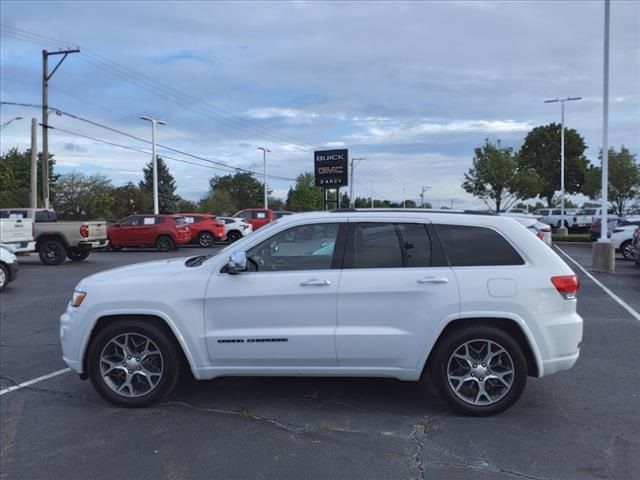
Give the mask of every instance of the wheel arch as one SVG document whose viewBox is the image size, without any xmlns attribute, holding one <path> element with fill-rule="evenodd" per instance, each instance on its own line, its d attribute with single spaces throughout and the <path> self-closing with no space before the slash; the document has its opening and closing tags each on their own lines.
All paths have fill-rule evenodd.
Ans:
<svg viewBox="0 0 640 480">
<path fill-rule="evenodd" d="M 69 249 L 69 245 L 65 237 L 56 232 L 42 232 L 36 239 L 36 249 L 39 250 L 42 243 L 49 240 L 53 240 L 57 241 L 61 243 L 65 249 Z"/>
<path fill-rule="evenodd" d="M 83 348 L 82 361 L 82 371 L 81 378 L 85 379 L 88 378 L 88 370 L 87 359 L 89 350 L 92 343 L 98 334 L 109 325 L 120 320 L 141 320 L 147 322 L 153 323 L 163 329 L 175 343 L 182 357 L 183 365 L 188 365 L 192 375 L 197 378 L 195 362 L 188 349 L 185 340 L 179 333 L 171 321 L 156 313 L 138 313 L 136 314 L 108 314 L 101 316 L 96 320 Z"/>
<path fill-rule="evenodd" d="M 498 327 L 511 335 L 522 348 L 527 362 L 528 376 L 539 377 L 542 371 L 542 364 L 538 353 L 531 342 L 530 336 L 518 321 L 512 318 L 485 316 L 477 316 L 479 317 L 458 318 L 452 320 L 445 325 L 440 332 L 429 353 L 423 366 L 423 375 L 428 369 L 432 355 L 441 340 L 453 330 L 475 324 L 488 325 Z"/>
</svg>

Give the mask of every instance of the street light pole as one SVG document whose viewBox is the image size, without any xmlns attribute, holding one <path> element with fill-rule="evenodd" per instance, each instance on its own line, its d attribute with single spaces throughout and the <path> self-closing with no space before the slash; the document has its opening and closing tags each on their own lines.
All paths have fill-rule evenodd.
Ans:
<svg viewBox="0 0 640 480">
<path fill-rule="evenodd" d="M 565 143 L 564 139 L 565 133 L 564 122 L 565 102 L 570 101 L 576 101 L 581 99 L 583 97 L 568 97 L 561 99 L 557 98 L 552 100 L 547 100 L 543 103 L 561 103 L 561 221 L 559 229 L 559 234 L 564 237 L 569 233 L 566 227 L 565 214 Z"/>
<path fill-rule="evenodd" d="M 159 215 L 158 181 L 158 172 L 156 150 L 156 139 L 155 141 L 156 125 L 158 124 L 162 125 L 166 125 L 165 122 L 148 116 L 143 116 L 139 118 L 150 122 L 152 127 L 152 155 L 153 177 L 153 190 L 154 212 L 155 215 Z"/>
<path fill-rule="evenodd" d="M 19 116 L 14 118 L 13 118 L 4 123 L 0 124 L 0 131 L 4 130 L 4 129 L 14 121 L 16 121 L 21 119 L 24 117 Z M 0 145 L 0 155 L 2 154 L 1 143 Z"/>
<path fill-rule="evenodd" d="M 264 191 L 264 209 L 268 209 L 268 196 L 267 177 L 266 154 L 266 153 L 270 153 L 272 152 L 268 149 L 264 147 L 258 147 L 258 150 L 262 150 L 263 154 L 263 169 Z"/>
</svg>

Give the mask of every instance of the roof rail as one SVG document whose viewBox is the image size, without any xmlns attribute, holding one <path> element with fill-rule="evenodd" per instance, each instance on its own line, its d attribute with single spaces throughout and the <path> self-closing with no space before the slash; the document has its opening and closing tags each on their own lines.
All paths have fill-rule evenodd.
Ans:
<svg viewBox="0 0 640 480">
<path fill-rule="evenodd" d="M 434 213 L 439 214 L 456 214 L 479 215 L 496 216 L 497 214 L 491 211 L 475 210 L 460 210 L 438 209 L 407 208 L 406 209 L 400 208 L 367 208 L 363 209 L 353 208 L 345 208 L 343 209 L 331 210 L 330 213 L 359 213 L 382 212 L 405 213 L 421 213 L 430 214 Z"/>
</svg>

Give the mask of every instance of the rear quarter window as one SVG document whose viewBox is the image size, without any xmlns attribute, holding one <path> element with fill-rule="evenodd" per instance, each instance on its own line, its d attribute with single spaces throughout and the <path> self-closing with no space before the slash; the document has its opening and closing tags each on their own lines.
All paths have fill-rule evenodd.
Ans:
<svg viewBox="0 0 640 480">
<path fill-rule="evenodd" d="M 524 260 L 507 240 L 500 234 L 494 230 L 485 227 L 452 225 L 434 225 L 451 266 L 495 266 L 524 265 Z"/>
</svg>

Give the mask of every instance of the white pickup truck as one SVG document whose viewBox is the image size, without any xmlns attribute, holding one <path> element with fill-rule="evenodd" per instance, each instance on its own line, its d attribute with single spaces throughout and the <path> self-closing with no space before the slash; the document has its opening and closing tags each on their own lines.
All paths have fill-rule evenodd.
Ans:
<svg viewBox="0 0 640 480">
<path fill-rule="evenodd" d="M 4 246 L 10 251 L 15 254 L 24 254 L 36 251 L 36 243 L 33 234 L 33 224 L 32 220 L 20 217 L 11 217 L 9 218 L 0 218 L 0 245 Z"/>
<path fill-rule="evenodd" d="M 33 227 L 33 238 L 36 243 L 36 250 L 42 263 L 46 265 L 59 265 L 67 258 L 74 262 L 86 260 L 92 249 L 108 246 L 106 221 L 58 221 L 56 213 L 52 210 L 28 208 L 2 208 L 0 212 L 0 219 L 24 219 L 31 220 Z"/>
<path fill-rule="evenodd" d="M 576 228 L 591 227 L 594 222 L 602 217 L 602 208 L 585 208 L 579 210 L 572 216 L 571 221 L 572 226 Z M 608 213 L 611 219 L 618 218 L 617 215 L 613 215 L 613 210 L 609 210 Z"/>
</svg>

